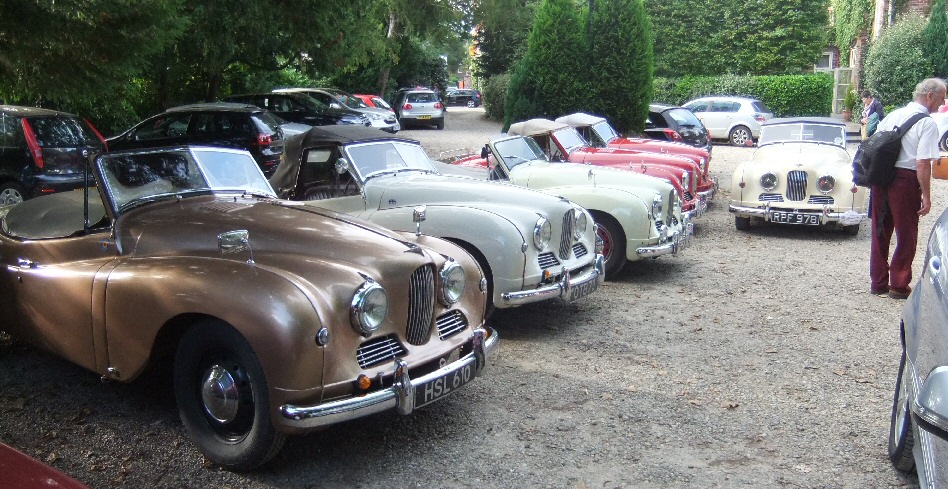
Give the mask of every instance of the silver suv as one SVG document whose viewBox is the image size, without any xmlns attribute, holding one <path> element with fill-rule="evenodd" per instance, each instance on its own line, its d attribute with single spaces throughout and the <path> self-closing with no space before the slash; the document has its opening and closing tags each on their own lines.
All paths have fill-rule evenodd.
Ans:
<svg viewBox="0 0 948 489">
<path fill-rule="evenodd" d="M 746 145 L 759 137 L 761 123 L 773 117 L 773 113 L 759 100 L 751 98 L 730 96 L 709 96 L 686 102 L 683 106 L 693 112 L 701 121 L 708 131 L 712 139 L 728 139 L 733 145 L 742 146 Z"/>
<path fill-rule="evenodd" d="M 403 89 L 397 92 L 393 107 L 403 128 L 411 124 L 422 125 L 433 125 L 439 130 L 444 128 L 445 110 L 440 97 L 433 90 L 421 88 Z"/>
</svg>

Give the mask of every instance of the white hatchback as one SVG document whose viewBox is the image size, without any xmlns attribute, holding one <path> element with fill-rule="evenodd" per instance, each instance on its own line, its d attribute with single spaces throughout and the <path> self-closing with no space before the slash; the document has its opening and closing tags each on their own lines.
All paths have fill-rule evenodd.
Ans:
<svg viewBox="0 0 948 489">
<path fill-rule="evenodd" d="M 733 145 L 742 146 L 746 145 L 759 137 L 761 123 L 774 117 L 772 112 L 759 100 L 751 98 L 728 96 L 709 96 L 687 102 L 682 106 L 694 112 L 708 130 L 712 139 L 728 139 Z"/>
</svg>

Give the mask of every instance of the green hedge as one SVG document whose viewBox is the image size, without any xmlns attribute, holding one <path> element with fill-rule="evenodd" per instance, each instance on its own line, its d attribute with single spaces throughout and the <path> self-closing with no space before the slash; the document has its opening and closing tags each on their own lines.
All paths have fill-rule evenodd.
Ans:
<svg viewBox="0 0 948 489">
<path fill-rule="evenodd" d="M 827 72 L 801 75 L 757 76 L 746 76 L 726 75 L 713 77 L 705 76 L 688 76 L 678 79 L 658 78 L 654 80 L 654 100 L 679 105 L 693 99 L 709 95 L 729 95 L 753 97 L 761 100 L 771 109 L 776 117 L 805 116 L 829 116 L 832 110 L 833 78 Z"/>
<path fill-rule="evenodd" d="M 484 84 L 482 92 L 483 102 L 487 119 L 497 121 L 503 121 L 504 117 L 504 106 L 507 94 L 510 77 L 509 73 L 491 76 Z"/>
</svg>

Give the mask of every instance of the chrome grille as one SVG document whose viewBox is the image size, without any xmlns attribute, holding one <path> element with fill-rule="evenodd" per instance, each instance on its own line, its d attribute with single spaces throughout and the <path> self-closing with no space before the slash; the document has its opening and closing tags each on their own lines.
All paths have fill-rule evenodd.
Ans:
<svg viewBox="0 0 948 489">
<path fill-rule="evenodd" d="M 570 256 L 573 226 L 574 225 L 573 210 L 570 210 L 564 214 L 559 250 L 559 257 L 563 260 L 568 260 Z"/>
<path fill-rule="evenodd" d="M 460 311 L 454 310 L 446 313 L 438 317 L 436 322 L 439 336 L 441 340 L 448 338 L 464 330 L 468 326 L 468 322 L 465 316 Z"/>
<path fill-rule="evenodd" d="M 411 276 L 409 297 L 408 322 L 406 329 L 406 337 L 408 342 L 413 345 L 422 345 L 429 340 L 431 333 L 431 324 L 433 316 L 436 290 L 435 285 L 434 272 L 431 266 L 425 265 L 417 269 Z"/>
<path fill-rule="evenodd" d="M 538 263 L 541 269 L 545 269 L 553 267 L 559 264 L 559 262 L 551 251 L 545 253 L 541 253 L 538 257 Z"/>
<path fill-rule="evenodd" d="M 807 175 L 805 171 L 795 170 L 787 173 L 787 187 L 786 196 L 789 201 L 803 201 L 807 194 Z"/>
<path fill-rule="evenodd" d="M 366 368 L 391 360 L 397 356 L 405 355 L 406 349 L 401 345 L 395 335 L 386 336 L 372 339 L 361 344 L 357 351 L 357 360 L 361 368 Z"/>
<path fill-rule="evenodd" d="M 829 196 L 818 196 L 814 195 L 809 197 L 808 202 L 809 204 L 826 205 L 833 205 L 835 201 L 833 197 Z"/>
<path fill-rule="evenodd" d="M 581 243 L 578 243 L 573 246 L 573 253 L 576 258 L 580 258 L 589 253 L 585 246 Z"/>
<path fill-rule="evenodd" d="M 784 200 L 782 195 L 773 193 L 763 193 L 759 195 L 758 200 L 768 202 L 783 202 Z"/>
<path fill-rule="evenodd" d="M 661 234 L 662 230 L 664 227 L 664 222 L 661 220 L 657 220 L 655 223 L 656 230 Z"/>
<path fill-rule="evenodd" d="M 683 192 L 684 199 L 685 201 L 689 201 L 694 200 L 694 198 L 693 193 L 689 191 L 684 191 L 686 192 Z"/>
</svg>

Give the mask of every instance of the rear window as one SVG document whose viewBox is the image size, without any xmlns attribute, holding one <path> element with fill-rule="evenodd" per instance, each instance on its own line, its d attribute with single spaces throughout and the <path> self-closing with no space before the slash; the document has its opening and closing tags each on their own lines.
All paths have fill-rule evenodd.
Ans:
<svg viewBox="0 0 948 489">
<path fill-rule="evenodd" d="M 756 112 L 770 113 L 771 111 L 770 110 L 763 102 L 759 101 L 755 101 L 751 103 L 753 107 Z"/>
<path fill-rule="evenodd" d="M 420 93 L 409 93 L 407 96 L 407 102 L 412 103 L 419 103 L 438 102 L 437 98 L 433 92 L 422 92 Z"/>
<path fill-rule="evenodd" d="M 269 135 L 277 133 L 279 128 L 279 122 L 268 112 L 258 112 L 251 115 L 258 129 L 263 133 Z"/>
<path fill-rule="evenodd" d="M 40 147 L 73 147 L 99 144 L 99 140 L 83 121 L 71 117 L 29 117 L 27 119 L 36 137 Z"/>
<path fill-rule="evenodd" d="M 670 117 L 677 122 L 680 126 L 701 127 L 701 123 L 694 114 L 690 110 L 682 108 L 674 108 L 665 112 L 666 116 Z"/>
</svg>

